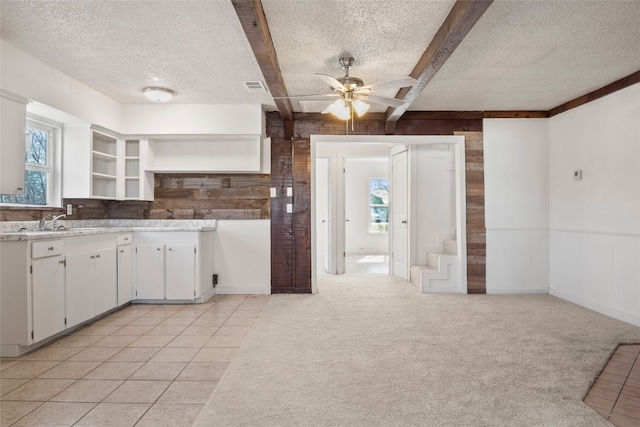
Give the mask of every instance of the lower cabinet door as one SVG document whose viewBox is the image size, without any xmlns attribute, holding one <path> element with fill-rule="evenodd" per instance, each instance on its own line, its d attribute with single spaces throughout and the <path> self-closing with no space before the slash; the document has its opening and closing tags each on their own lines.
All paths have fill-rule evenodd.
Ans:
<svg viewBox="0 0 640 427">
<path fill-rule="evenodd" d="M 67 327 L 72 327 L 89 319 L 94 317 L 94 261 L 93 254 L 85 253 L 79 254 L 71 254 L 67 255 L 66 260 L 67 265 L 66 272 L 66 299 Z"/>
<path fill-rule="evenodd" d="M 118 246 L 118 259 L 117 263 L 118 271 L 118 299 L 117 304 L 119 306 L 133 300 L 133 273 L 132 254 L 131 245 Z"/>
<path fill-rule="evenodd" d="M 65 259 L 63 255 L 32 260 L 32 330 L 34 343 L 51 336 L 65 329 Z"/>
<path fill-rule="evenodd" d="M 116 307 L 117 303 L 117 267 L 116 248 L 108 248 L 94 253 L 94 308 L 96 316 Z"/>
<path fill-rule="evenodd" d="M 195 245 L 189 244 L 175 244 L 166 246 L 166 298 L 173 300 L 193 300 L 195 296 Z"/>
<path fill-rule="evenodd" d="M 136 248 L 136 299 L 164 299 L 164 245 L 138 245 Z"/>
</svg>

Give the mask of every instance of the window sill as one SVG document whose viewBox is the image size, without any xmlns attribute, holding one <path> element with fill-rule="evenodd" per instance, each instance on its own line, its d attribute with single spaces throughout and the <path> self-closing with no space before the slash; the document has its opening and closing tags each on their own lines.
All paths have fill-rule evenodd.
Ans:
<svg viewBox="0 0 640 427">
<path fill-rule="evenodd" d="M 23 210 L 27 209 L 34 210 L 46 210 L 63 209 L 62 206 L 39 205 L 19 204 L 8 204 L 0 203 L 0 210 Z"/>
</svg>

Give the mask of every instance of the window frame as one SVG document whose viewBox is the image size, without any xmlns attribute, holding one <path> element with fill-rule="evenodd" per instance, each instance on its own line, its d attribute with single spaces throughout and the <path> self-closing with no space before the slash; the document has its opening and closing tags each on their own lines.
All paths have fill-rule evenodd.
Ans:
<svg viewBox="0 0 640 427">
<path fill-rule="evenodd" d="M 373 234 L 388 234 L 389 232 L 388 225 L 389 227 L 389 201 L 385 204 L 373 204 L 371 201 L 372 190 L 371 189 L 372 185 L 372 181 L 386 181 L 387 185 L 387 197 L 389 194 L 389 177 L 373 177 L 368 179 L 368 212 L 369 216 L 368 221 L 368 233 Z M 372 221 L 371 212 L 374 207 L 387 207 L 387 219 L 386 223 L 373 223 Z M 387 224 L 387 230 L 373 230 L 372 226 L 376 224 Z"/>
<path fill-rule="evenodd" d="M 25 156 L 24 165 L 25 175 L 27 170 L 47 173 L 46 203 L 41 205 L 39 204 L 17 203 L 5 202 L 0 201 L 0 206 L 4 208 L 18 208 L 41 209 L 62 206 L 61 189 L 61 158 L 62 124 L 56 122 L 27 112 L 25 131 L 26 137 L 26 128 L 32 128 L 48 134 L 47 141 L 47 162 L 46 166 L 27 163 L 26 158 L 26 140 L 25 143 Z"/>
</svg>

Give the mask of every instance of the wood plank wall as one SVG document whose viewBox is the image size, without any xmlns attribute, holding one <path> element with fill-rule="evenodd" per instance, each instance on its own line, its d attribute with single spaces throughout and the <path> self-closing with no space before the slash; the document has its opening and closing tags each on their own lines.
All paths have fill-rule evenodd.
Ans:
<svg viewBox="0 0 640 427">
<path fill-rule="evenodd" d="M 467 293 L 472 294 L 486 294 L 486 239 L 484 193 L 484 168 L 483 145 L 483 132 L 455 132 L 455 135 L 465 135 L 465 162 L 466 196 L 467 279 Z"/>
<path fill-rule="evenodd" d="M 345 122 L 318 114 L 294 114 L 294 141 L 285 139 L 284 124 L 277 113 L 267 113 L 267 135 L 272 137 L 272 167 L 271 184 L 280 190 L 291 182 L 294 187 L 294 218 L 285 214 L 286 199 L 272 200 L 272 293 L 290 292 L 311 292 L 311 257 L 310 238 L 311 220 L 310 185 L 310 135 L 345 135 Z M 396 135 L 445 135 L 462 134 L 469 139 L 467 158 L 467 201 L 468 283 L 469 293 L 486 293 L 485 266 L 484 183 L 482 136 L 482 114 L 437 114 L 408 112 L 397 122 Z M 357 119 L 353 130 L 349 129 L 349 135 L 384 135 L 384 114 L 367 114 L 364 119 Z"/>
<path fill-rule="evenodd" d="M 270 215 L 269 187 L 270 181 L 269 175 L 259 174 L 156 174 L 154 185 L 155 200 L 151 202 L 141 201 L 114 201 L 90 199 L 64 199 L 63 204 L 71 203 L 74 207 L 74 214 L 66 218 L 75 220 L 82 219 L 268 219 Z M 2 208 L 0 214 L 0 221 L 35 221 L 46 215 L 65 212 L 60 208 L 38 209 Z"/>
</svg>

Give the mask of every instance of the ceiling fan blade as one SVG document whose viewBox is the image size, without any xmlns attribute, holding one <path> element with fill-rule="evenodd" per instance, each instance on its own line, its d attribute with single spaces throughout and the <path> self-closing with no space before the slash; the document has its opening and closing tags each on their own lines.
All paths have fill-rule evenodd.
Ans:
<svg viewBox="0 0 640 427">
<path fill-rule="evenodd" d="M 315 76 L 322 80 L 333 88 L 338 90 L 345 91 L 347 90 L 345 86 L 336 79 L 333 77 L 328 75 L 317 73 L 315 73 Z"/>
<path fill-rule="evenodd" d="M 380 91 L 395 90 L 399 89 L 403 87 L 408 87 L 416 85 L 418 82 L 417 80 L 411 77 L 404 77 L 398 79 L 381 82 L 359 88 L 359 91 L 367 90 L 374 91 Z"/>
<path fill-rule="evenodd" d="M 273 97 L 273 99 L 280 99 L 309 98 L 330 97 L 339 97 L 340 95 L 336 93 L 333 93 L 329 94 L 317 94 L 297 95 L 281 97 Z"/>
<path fill-rule="evenodd" d="M 393 107 L 397 107 L 402 106 L 405 102 L 399 99 L 393 98 L 384 97 L 370 94 L 370 95 L 361 97 L 365 102 L 369 102 Z"/>
</svg>

